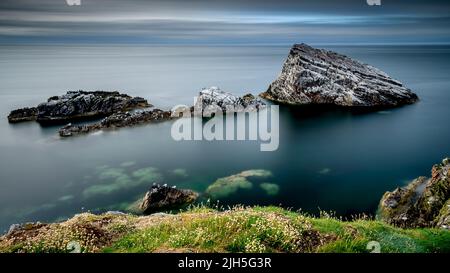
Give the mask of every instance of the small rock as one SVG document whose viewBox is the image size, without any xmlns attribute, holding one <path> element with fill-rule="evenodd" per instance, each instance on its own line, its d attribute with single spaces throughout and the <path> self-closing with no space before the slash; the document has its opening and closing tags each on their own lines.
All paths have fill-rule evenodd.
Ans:
<svg viewBox="0 0 450 273">
<path fill-rule="evenodd" d="M 145 195 L 140 205 L 140 208 L 144 214 L 150 214 L 159 211 L 169 210 L 174 209 L 181 208 L 194 202 L 197 198 L 198 194 L 191 190 L 183 189 L 178 189 L 166 186 L 154 185 L 149 190 Z"/>
</svg>

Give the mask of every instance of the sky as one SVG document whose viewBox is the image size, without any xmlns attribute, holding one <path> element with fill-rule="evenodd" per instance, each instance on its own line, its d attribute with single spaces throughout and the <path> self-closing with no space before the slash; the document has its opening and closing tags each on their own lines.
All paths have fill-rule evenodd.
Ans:
<svg viewBox="0 0 450 273">
<path fill-rule="evenodd" d="M 106 44 L 289 44 L 302 42 L 316 44 L 450 44 L 450 1 L 424 0 L 381 0 L 380 6 L 369 6 L 365 0 L 175 0 L 82 0 L 80 6 L 68 6 L 65 0 L 0 0 L 0 44 L 33 44 L 37 43 L 50 44 L 57 43 Z"/>
</svg>

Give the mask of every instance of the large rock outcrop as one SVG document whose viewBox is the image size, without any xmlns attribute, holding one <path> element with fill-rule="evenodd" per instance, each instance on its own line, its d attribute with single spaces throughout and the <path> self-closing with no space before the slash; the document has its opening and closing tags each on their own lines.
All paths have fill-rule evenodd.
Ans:
<svg viewBox="0 0 450 273">
<path fill-rule="evenodd" d="M 174 209 L 181 208 L 188 205 L 192 203 L 197 199 L 198 195 L 197 193 L 191 190 L 183 189 L 178 189 L 174 187 L 168 187 L 167 185 L 163 185 L 155 184 L 150 189 L 145 195 L 139 207 L 141 211 L 145 214 L 150 214 L 155 212 Z"/>
<path fill-rule="evenodd" d="M 125 111 L 142 107 L 147 107 L 151 106 L 146 100 L 140 97 L 134 97 L 114 91 L 115 92 L 99 91 L 69 91 L 65 95 L 50 97 L 47 102 L 39 104 L 37 107 L 20 109 L 12 111 L 8 117 L 9 122 L 13 123 L 17 122 L 35 120 L 42 123 L 56 123 L 87 118 L 107 116 L 120 111 Z"/>
<path fill-rule="evenodd" d="M 382 198 L 380 203 L 379 214 L 382 220 L 393 225 L 401 227 L 439 227 L 449 229 L 450 219 L 450 179 L 449 175 L 450 165 L 450 158 L 445 158 L 442 163 L 433 166 L 431 178 L 421 177 L 417 178 L 406 187 L 396 189 L 392 192 L 386 192 Z"/>
<path fill-rule="evenodd" d="M 241 97 L 232 94 L 221 90 L 217 87 L 212 87 L 201 90 L 200 92 L 193 109 L 195 113 L 199 115 L 203 112 L 203 116 L 209 117 L 211 114 L 219 112 L 226 113 L 247 112 L 256 111 L 265 108 L 266 104 L 262 101 L 251 94 L 247 94 Z"/>
<path fill-rule="evenodd" d="M 170 111 L 165 111 L 158 109 L 154 109 L 152 110 L 141 111 L 137 110 L 136 112 L 121 112 L 115 113 L 105 118 L 99 122 L 91 124 L 83 125 L 74 125 L 70 123 L 63 127 L 59 129 L 59 135 L 62 137 L 68 137 L 76 135 L 92 133 L 93 132 L 105 129 L 114 129 L 124 127 L 129 127 L 144 124 L 164 121 L 168 120 L 172 118 Z"/>
<path fill-rule="evenodd" d="M 343 106 L 360 106 L 369 107 L 374 106 L 389 107 L 413 103 L 418 100 L 417 95 L 413 93 L 400 82 L 390 77 L 385 73 L 374 67 L 359 62 L 348 57 L 331 51 L 316 49 L 305 44 L 296 44 L 292 48 L 279 76 L 269 87 L 267 91 L 261 94 L 261 97 L 278 102 L 297 105 L 306 104 L 325 104 Z"/>
</svg>

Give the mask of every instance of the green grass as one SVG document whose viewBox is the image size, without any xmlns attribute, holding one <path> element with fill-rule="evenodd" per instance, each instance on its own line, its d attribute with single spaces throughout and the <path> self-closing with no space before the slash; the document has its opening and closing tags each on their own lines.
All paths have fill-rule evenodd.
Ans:
<svg viewBox="0 0 450 273">
<path fill-rule="evenodd" d="M 366 248 L 369 242 L 375 241 L 380 244 L 381 252 L 407 253 L 416 252 L 450 252 L 450 232 L 436 229 L 419 229 L 407 230 L 396 228 L 375 220 L 359 220 L 347 222 L 332 218 L 316 218 L 275 207 L 256 207 L 249 209 L 235 209 L 222 213 L 216 213 L 206 210 L 212 215 L 205 217 L 195 217 L 195 210 L 183 213 L 183 220 L 173 223 L 165 223 L 125 236 L 103 251 L 108 252 L 149 252 L 174 249 L 203 252 L 325 252 L 366 253 L 372 251 Z M 201 214 L 206 212 L 200 209 Z"/>
<path fill-rule="evenodd" d="M 209 215 L 201 217 L 196 217 L 196 212 L 189 211 L 181 214 L 181 221 L 160 224 L 129 235 L 121 239 L 112 246 L 105 249 L 106 252 L 150 252 L 163 249 L 189 249 L 204 252 L 296 252 L 310 249 L 310 235 L 304 234 L 311 229 L 304 216 L 275 208 L 257 208 L 252 209 L 235 209 L 222 213 L 208 211 Z"/>
<path fill-rule="evenodd" d="M 317 217 L 287 210 L 275 206 L 246 208 L 236 207 L 225 211 L 213 209 L 206 206 L 196 206 L 175 215 L 141 217 L 129 215 L 95 215 L 86 213 L 78 215 L 64 223 L 51 224 L 42 229 L 36 228 L 24 232 L 14 240 L 6 237 L 0 237 L 0 252 L 67 252 L 67 243 L 74 240 L 80 243 L 84 252 L 118 252 L 122 253 L 163 252 L 245 252 L 257 253 L 286 252 L 369 253 L 368 244 L 373 241 L 380 246 L 380 251 L 384 253 L 418 253 L 450 252 L 450 231 L 441 229 L 403 229 L 394 227 L 379 221 L 362 218 L 351 221 L 343 221 L 325 213 Z"/>
<path fill-rule="evenodd" d="M 343 252 L 358 253 L 369 252 L 366 245 L 371 241 L 375 241 L 379 243 L 381 248 L 381 252 L 390 253 L 419 253 L 442 252 L 450 252 L 450 231 L 435 229 L 404 229 L 396 228 L 379 221 L 373 220 L 359 220 L 351 222 L 344 222 L 333 219 L 312 219 L 314 227 L 323 232 L 338 235 L 336 240 L 319 248 L 317 252 Z"/>
</svg>

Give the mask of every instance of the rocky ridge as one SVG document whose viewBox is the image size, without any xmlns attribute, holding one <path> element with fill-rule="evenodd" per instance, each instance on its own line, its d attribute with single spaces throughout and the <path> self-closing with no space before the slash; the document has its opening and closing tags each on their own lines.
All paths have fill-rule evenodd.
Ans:
<svg viewBox="0 0 450 273">
<path fill-rule="evenodd" d="M 63 95 L 50 97 L 46 102 L 40 104 L 36 107 L 13 110 L 8 116 L 8 122 L 15 123 L 25 121 L 31 121 L 35 120 L 41 123 L 58 123 L 73 120 L 91 118 L 96 117 L 107 116 L 117 112 L 152 106 L 146 100 L 140 97 L 134 97 L 114 91 L 113 92 L 103 91 L 70 91 Z"/>
<path fill-rule="evenodd" d="M 123 127 L 127 127 L 155 122 L 159 122 L 181 117 L 194 115 L 199 116 L 209 117 L 214 113 L 220 111 L 229 113 L 247 111 L 257 111 L 264 108 L 267 105 L 259 99 L 250 94 L 245 95 L 241 97 L 233 95 L 232 94 L 221 90 L 217 87 L 212 87 L 201 90 L 194 106 L 175 106 L 172 110 L 168 111 L 157 109 L 144 111 L 126 112 L 118 112 L 111 115 L 96 123 L 87 125 L 78 125 L 68 124 L 59 130 L 60 137 L 68 137 L 76 135 L 85 134 L 105 129 L 114 129 Z"/>
<path fill-rule="evenodd" d="M 121 112 L 115 113 L 105 118 L 99 122 L 93 124 L 83 125 L 74 125 L 70 123 L 63 127 L 59 129 L 59 135 L 62 137 L 68 137 L 76 135 L 92 133 L 93 132 L 106 129 L 114 129 L 124 127 L 129 127 L 138 125 L 142 124 L 166 121 L 172 118 L 170 111 L 165 111 L 158 109 L 151 110 L 131 112 Z"/>
</svg>

